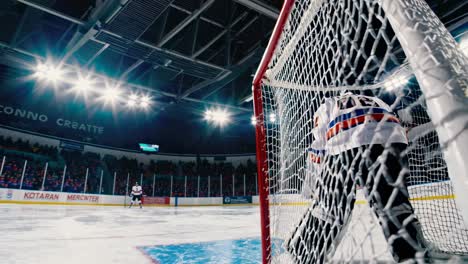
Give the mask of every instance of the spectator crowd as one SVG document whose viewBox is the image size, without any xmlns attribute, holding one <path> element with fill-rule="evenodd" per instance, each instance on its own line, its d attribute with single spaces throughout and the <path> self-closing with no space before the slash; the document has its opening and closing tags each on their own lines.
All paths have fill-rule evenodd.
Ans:
<svg viewBox="0 0 468 264">
<path fill-rule="evenodd" d="M 254 195 L 256 194 L 256 166 L 253 160 L 248 160 L 236 166 L 228 162 L 210 162 L 206 159 L 200 158 L 190 162 L 176 161 L 175 157 L 171 160 L 152 160 L 148 165 L 125 156 L 118 158 L 108 154 L 102 157 L 97 153 L 68 150 L 37 144 L 31 144 L 27 141 L 19 140 L 14 140 L 0 136 L 0 158 L 2 158 L 2 165 L 0 169 L 0 188 L 7 188 L 82 193 L 126 195 L 134 183 L 138 182 L 142 185 L 145 195 L 154 196 L 204 197 Z"/>
</svg>

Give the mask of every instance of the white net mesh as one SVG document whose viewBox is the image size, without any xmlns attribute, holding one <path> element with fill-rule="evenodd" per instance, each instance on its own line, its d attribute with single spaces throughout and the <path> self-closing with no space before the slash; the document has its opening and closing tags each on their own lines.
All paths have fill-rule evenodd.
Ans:
<svg viewBox="0 0 468 264">
<path fill-rule="evenodd" d="M 468 255 L 468 230 L 455 203 L 452 185 L 434 126 L 428 116 L 426 102 L 403 50 L 379 1 L 371 0 L 310 0 L 295 2 L 264 76 L 262 87 L 263 114 L 266 133 L 271 244 L 272 263 L 318 263 L 330 261 L 345 262 L 366 260 L 373 261 L 401 261 L 407 259 L 426 259 L 437 254 Z M 407 146 L 401 139 L 400 131 L 406 131 L 409 141 Z M 416 0 L 411 2 L 416 5 L 426 3 Z M 346 89 L 352 94 L 343 94 Z"/>
<path fill-rule="evenodd" d="M 408 155 L 410 174 L 406 181 L 409 187 L 409 192 L 412 204 L 419 220 L 422 224 L 424 236 L 440 250 L 446 252 L 458 254 L 468 254 L 468 229 L 464 226 L 462 218 L 456 206 L 454 199 L 454 192 L 440 146 L 437 134 L 423 106 L 419 105 L 412 105 L 410 118 L 406 120 L 402 117 L 405 126 L 409 128 L 408 139 L 409 137 L 410 146 Z M 405 98 L 415 101 L 421 96 L 415 89 L 411 92 L 416 93 L 416 97 L 409 95 Z M 403 112 L 401 116 L 407 116 Z"/>
</svg>

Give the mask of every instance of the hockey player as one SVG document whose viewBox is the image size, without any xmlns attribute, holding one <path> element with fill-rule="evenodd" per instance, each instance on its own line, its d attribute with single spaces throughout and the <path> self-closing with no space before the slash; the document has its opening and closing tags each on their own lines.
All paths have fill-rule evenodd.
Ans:
<svg viewBox="0 0 468 264">
<path fill-rule="evenodd" d="M 314 135 L 315 153 L 322 154 L 312 160 L 320 161 L 320 166 L 315 165 L 312 175 L 313 180 L 305 180 L 304 184 L 313 184 L 310 188 L 313 201 L 290 239 L 286 243 L 286 247 L 293 257 L 296 263 L 324 263 L 338 245 L 351 216 L 355 201 L 356 186 L 361 186 L 368 202 L 379 221 L 393 257 L 398 262 L 413 259 L 423 260 L 429 245 L 424 240 L 419 222 L 414 214 L 414 210 L 409 201 L 409 196 L 405 181 L 408 174 L 405 150 L 408 143 L 404 129 L 388 105 L 378 98 L 348 93 L 340 96 L 327 99 L 314 114 Z"/>
<path fill-rule="evenodd" d="M 138 200 L 138 205 L 139 203 L 140 208 L 142 208 L 142 201 L 141 203 L 142 197 L 142 187 L 138 185 L 138 181 L 137 183 L 136 181 L 135 186 L 132 187 L 131 196 L 132 196 L 132 200 L 130 204 L 129 208 L 131 208 L 135 201 L 136 200 Z"/>
</svg>

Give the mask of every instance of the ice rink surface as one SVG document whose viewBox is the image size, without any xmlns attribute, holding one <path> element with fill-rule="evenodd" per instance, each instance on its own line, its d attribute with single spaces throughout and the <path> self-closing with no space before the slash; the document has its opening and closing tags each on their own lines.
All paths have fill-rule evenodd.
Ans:
<svg viewBox="0 0 468 264">
<path fill-rule="evenodd" d="M 94 263 L 154 263 L 151 259 L 143 254 L 137 247 L 203 242 L 259 237 L 259 208 L 239 206 L 222 207 L 147 207 L 142 209 L 136 208 L 88 206 L 25 205 L 9 205 L 1 204 L 0 209 L 0 260 L 1 264 L 20 263 L 71 263 L 89 264 Z"/>
</svg>

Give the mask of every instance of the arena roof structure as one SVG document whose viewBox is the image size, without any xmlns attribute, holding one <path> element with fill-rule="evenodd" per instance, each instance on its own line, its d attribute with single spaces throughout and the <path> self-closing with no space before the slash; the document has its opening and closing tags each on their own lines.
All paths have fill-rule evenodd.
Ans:
<svg viewBox="0 0 468 264">
<path fill-rule="evenodd" d="M 5 27 L 0 36 L 3 56 L 15 61 L 19 58 L 23 60 L 34 60 L 38 57 L 45 58 L 52 55 L 56 59 L 81 68 L 88 68 L 106 76 L 125 79 L 130 86 L 157 94 L 158 107 L 171 103 L 190 102 L 208 104 L 226 104 L 239 111 L 251 111 L 243 103 L 250 93 L 250 80 L 271 32 L 278 13 L 279 4 L 248 0 L 222 1 L 156 0 L 58 1 L 18 0 L 20 1 L 1 1 L 3 13 L 0 18 Z"/>
</svg>

